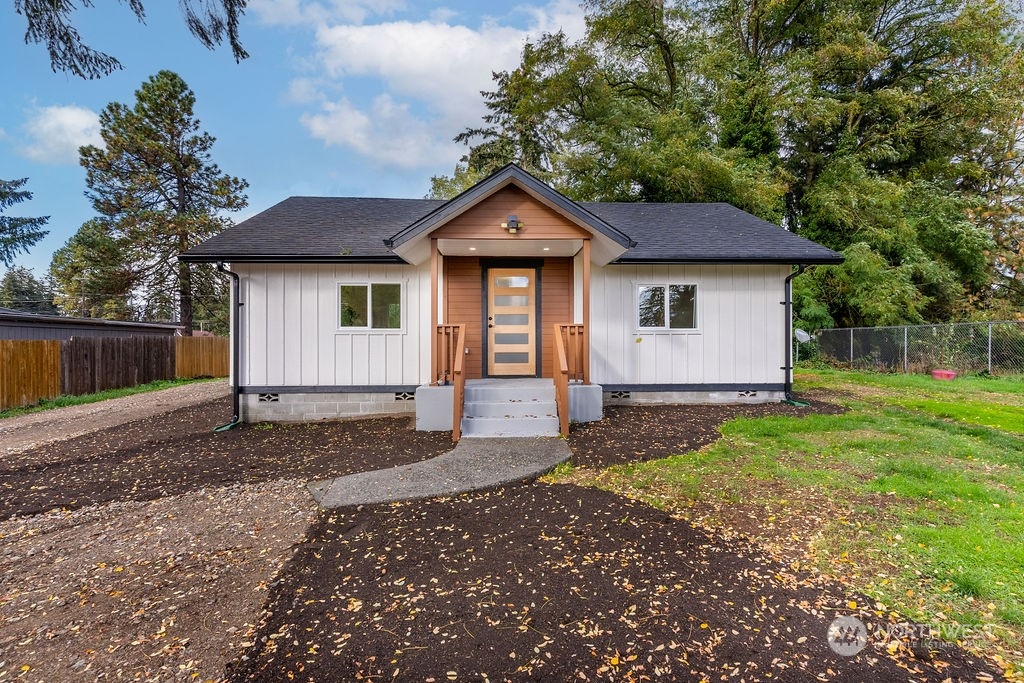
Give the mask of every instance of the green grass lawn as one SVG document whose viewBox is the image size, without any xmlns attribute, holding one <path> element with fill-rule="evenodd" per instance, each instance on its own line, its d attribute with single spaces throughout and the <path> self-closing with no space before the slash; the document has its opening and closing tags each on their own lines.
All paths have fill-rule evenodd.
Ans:
<svg viewBox="0 0 1024 683">
<path fill-rule="evenodd" d="M 203 381 L 217 381 L 213 380 L 175 379 L 173 380 L 160 380 L 132 387 L 114 389 L 83 395 L 62 395 L 53 399 L 43 399 L 34 405 L 8 409 L 0 412 L 0 419 L 63 407 L 97 402 L 105 400 L 147 392 Z"/>
<path fill-rule="evenodd" d="M 604 487 L 678 511 L 706 525 L 743 531 L 792 562 L 824 571 L 874 599 L 879 610 L 933 625 L 964 625 L 992 634 L 984 649 L 1001 657 L 1007 668 L 1024 669 L 1024 427 L 1024 380 L 965 377 L 948 383 L 927 377 L 817 370 L 797 374 L 796 391 L 826 391 L 824 398 L 850 408 L 844 415 L 737 419 L 722 425 L 723 438 L 698 452 L 599 471 L 563 471 L 555 478 Z"/>
</svg>

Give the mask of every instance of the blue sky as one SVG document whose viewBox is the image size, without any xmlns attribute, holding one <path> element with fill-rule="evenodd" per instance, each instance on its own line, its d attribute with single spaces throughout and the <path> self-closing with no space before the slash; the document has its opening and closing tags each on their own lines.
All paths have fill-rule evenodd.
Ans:
<svg viewBox="0 0 1024 683">
<path fill-rule="evenodd" d="M 85 196 L 84 172 L 78 165 L 77 146 L 98 143 L 98 113 L 111 101 L 134 104 L 134 91 L 150 76 L 165 68 L 179 73 L 197 95 L 196 114 L 205 130 L 217 138 L 212 157 L 222 170 L 249 181 L 249 208 L 231 216 L 239 221 L 291 195 L 422 197 L 429 189 L 430 176 L 450 172 L 465 149 L 450 139 L 465 127 L 477 124 L 484 110 L 479 91 L 492 88 L 491 72 L 515 67 L 524 41 L 561 28 L 574 38 L 583 33 L 583 11 L 575 0 L 418 2 L 398 0 L 251 0 L 240 30 L 250 58 L 236 65 L 227 47 L 210 52 L 188 34 L 175 2 L 148 0 L 145 26 L 120 4 L 103 2 L 77 12 L 75 24 L 91 46 L 115 55 L 126 68 L 103 79 L 88 81 L 51 71 L 44 48 L 24 43 L 24 20 L 9 8 L 0 26 L 0 56 L 5 96 L 0 115 L 0 179 L 26 178 L 34 200 L 14 206 L 9 215 L 50 216 L 49 235 L 16 261 L 44 276 L 53 253 L 94 213 Z"/>
</svg>

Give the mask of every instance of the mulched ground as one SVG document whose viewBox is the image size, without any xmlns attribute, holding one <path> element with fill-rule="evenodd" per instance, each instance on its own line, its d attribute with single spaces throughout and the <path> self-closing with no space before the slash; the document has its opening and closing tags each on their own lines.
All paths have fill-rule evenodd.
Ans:
<svg viewBox="0 0 1024 683">
<path fill-rule="evenodd" d="M 55 508 L 74 509 L 93 504 L 128 500 L 145 501 L 217 486 L 262 482 L 283 478 L 310 480 L 405 464 L 436 456 L 451 449 L 450 434 L 413 431 L 413 417 L 390 417 L 362 420 L 283 425 L 243 425 L 226 432 L 211 432 L 230 412 L 230 398 L 154 416 L 0 459 L 0 520 L 17 515 L 31 515 Z"/>
<path fill-rule="evenodd" d="M 599 422 L 573 425 L 568 442 L 573 454 L 572 463 L 577 466 L 598 468 L 665 457 L 676 454 L 694 451 L 720 438 L 719 425 L 735 417 L 800 416 L 811 413 L 826 414 L 842 414 L 846 409 L 815 396 L 800 396 L 801 400 L 810 403 L 810 407 L 801 407 L 780 403 L 770 403 L 746 405 L 658 405 L 606 406 L 604 412 L 605 419 Z"/>
<path fill-rule="evenodd" d="M 923 661 L 904 654 L 891 659 L 879 641 L 849 659 L 835 654 L 828 645 L 828 626 L 840 614 L 875 620 L 871 612 L 852 608 L 840 588 L 767 559 L 758 549 L 740 541 L 721 541 L 653 508 L 597 489 L 532 483 L 457 498 L 339 510 L 320 516 L 272 592 L 252 649 L 228 670 L 232 681 L 432 681 L 465 680 L 483 681 L 820 680 L 824 681 L 989 680 L 998 673 L 955 648 Z"/>
<path fill-rule="evenodd" d="M 955 648 L 918 658 L 903 648 L 892 658 L 879 640 L 852 659 L 836 656 L 827 645 L 827 626 L 838 615 L 855 615 L 872 622 L 877 616 L 834 584 L 771 560 L 756 546 L 711 535 L 653 508 L 594 488 L 530 483 L 455 498 L 322 511 L 271 588 L 259 625 L 225 638 L 225 648 L 245 648 L 227 667 L 226 676 L 233 681 L 657 680 L 990 680 L 998 673 Z M 210 431 L 227 413 L 225 400 L 142 420 L 5 458 L 0 464 L 0 520 L 60 508 L 106 511 L 112 501 L 220 500 L 218 492 L 255 482 L 321 478 L 420 460 L 448 450 L 450 435 L 414 432 L 410 417 L 286 426 L 249 426 L 216 435 Z M 736 414 L 805 414 L 812 410 L 779 406 L 609 407 L 604 423 L 577 427 L 569 438 L 576 465 L 596 467 L 694 450 L 716 438 L 718 424 Z M 67 658 L 85 646 L 98 624 L 114 630 L 121 617 L 102 617 L 102 609 L 92 623 L 72 614 L 81 642 L 63 647 L 48 617 L 33 632 L 34 655 L 45 659 L 53 646 Z M 210 582 L 197 553 L 195 570 L 183 574 L 173 561 L 160 576 L 163 593 L 195 595 Z M 176 654 L 144 650 L 154 670 L 188 672 L 189 638 L 184 631 L 176 636 Z M 114 595 L 128 586 L 101 583 L 98 571 L 129 566 L 126 559 L 90 563 L 93 595 Z M 65 562 L 79 563 L 78 537 L 62 545 L 46 540 L 54 572 Z M 215 523 L 234 529 L 259 528 L 263 513 L 234 506 L 239 518 Z M 24 543 L 9 535 L 10 572 L 17 572 L 17 558 L 38 551 L 23 544 L 39 535 L 28 528 Z M 120 549 L 127 516 L 116 527 L 83 533 Z M 140 575 L 131 586 L 133 601 L 148 598 L 152 577 Z M 28 599 L 14 594 L 0 597 L 9 612 Z M 241 544 L 225 533 L 225 552 L 250 552 Z M 262 576 L 254 569 L 246 576 L 231 574 L 238 586 Z M 88 674 L 131 678 L 130 668 Z M 45 602 L 49 587 L 35 583 L 29 588 Z M 0 640 L 0 656 L 22 643 Z M 258 615 L 246 612 L 234 621 L 256 623 Z M 189 537 L 199 543 L 205 525 L 198 524 Z M 6 625 L 17 632 L 19 613 Z M 145 647 L 137 637 L 123 646 Z M 145 556 L 162 557 L 163 545 Z M 137 545 L 149 542 L 139 531 Z"/>
</svg>

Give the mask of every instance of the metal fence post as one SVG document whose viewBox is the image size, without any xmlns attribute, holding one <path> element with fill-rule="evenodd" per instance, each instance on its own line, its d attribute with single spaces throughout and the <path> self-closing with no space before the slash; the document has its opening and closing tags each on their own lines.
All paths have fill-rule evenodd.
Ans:
<svg viewBox="0 0 1024 683">
<path fill-rule="evenodd" d="M 987 354 L 987 370 L 988 374 L 992 375 L 992 323 L 990 322 L 987 327 L 988 327 Z"/>
<path fill-rule="evenodd" d="M 849 359 L 851 370 L 854 366 L 854 337 L 853 328 L 850 328 Z"/>
<path fill-rule="evenodd" d="M 904 372 L 905 374 L 909 373 L 909 350 L 908 331 L 908 327 L 904 325 Z"/>
</svg>

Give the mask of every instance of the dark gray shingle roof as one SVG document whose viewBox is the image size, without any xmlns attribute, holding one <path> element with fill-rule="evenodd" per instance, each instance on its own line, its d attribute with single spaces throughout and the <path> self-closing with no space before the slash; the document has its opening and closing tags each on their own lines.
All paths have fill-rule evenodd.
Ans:
<svg viewBox="0 0 1024 683">
<path fill-rule="evenodd" d="M 266 262 L 401 261 L 383 243 L 445 204 L 442 200 L 355 198 L 291 197 L 185 252 L 182 259 L 190 261 Z M 839 263 L 842 255 L 727 204 L 656 204 L 583 202 L 579 205 L 637 242 L 617 262 L 708 262 Z"/>
<path fill-rule="evenodd" d="M 364 198 L 291 197 L 230 228 L 185 252 L 184 261 L 339 261 L 344 260 L 401 261 L 384 246 L 384 241 L 445 203 L 441 200 Z"/>
<path fill-rule="evenodd" d="M 798 264 L 837 263 L 843 259 L 840 254 L 726 203 L 619 203 L 581 202 L 583 206 L 632 238 L 637 244 L 620 258 L 618 262 L 682 261 L 695 262 L 768 262 Z"/>
</svg>

